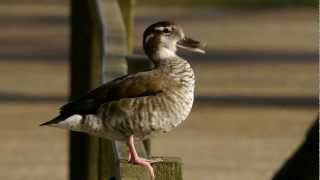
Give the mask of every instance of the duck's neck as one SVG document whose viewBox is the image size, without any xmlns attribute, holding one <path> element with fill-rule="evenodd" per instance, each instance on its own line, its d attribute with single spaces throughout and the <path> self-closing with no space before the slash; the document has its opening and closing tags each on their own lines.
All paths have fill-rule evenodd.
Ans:
<svg viewBox="0 0 320 180">
<path fill-rule="evenodd" d="M 154 58 L 161 60 L 162 59 L 168 59 L 173 58 L 177 56 L 176 53 L 176 49 L 170 49 L 163 47 L 164 48 L 159 48 L 154 54 Z"/>
<path fill-rule="evenodd" d="M 175 51 L 177 50 L 173 50 L 166 48 L 161 48 L 154 52 L 152 56 L 153 57 L 150 57 L 155 65 L 156 68 L 165 68 L 172 65 L 173 64 L 182 63 L 186 60 L 184 60 L 177 55 Z"/>
<path fill-rule="evenodd" d="M 153 56 L 158 59 L 152 59 L 155 63 L 155 68 L 159 70 L 163 73 L 170 76 L 175 79 L 179 81 L 187 81 L 188 83 L 188 87 L 193 87 L 194 85 L 194 74 L 193 69 L 192 69 L 190 64 L 184 59 L 178 56 L 175 52 L 165 50 L 161 52 L 156 56 Z"/>
</svg>

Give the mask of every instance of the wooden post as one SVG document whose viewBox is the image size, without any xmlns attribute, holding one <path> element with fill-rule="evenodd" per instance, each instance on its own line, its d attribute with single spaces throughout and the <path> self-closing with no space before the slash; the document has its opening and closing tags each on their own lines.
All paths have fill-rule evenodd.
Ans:
<svg viewBox="0 0 320 180">
<path fill-rule="evenodd" d="M 133 42 L 133 24 L 134 10 L 135 0 L 118 0 L 122 16 L 126 31 L 127 43 L 128 53 L 132 53 L 133 49 Z"/>
<path fill-rule="evenodd" d="M 92 25 L 89 16 L 88 1 L 71 0 L 71 38 L 70 67 L 71 85 L 70 100 L 72 100 L 80 97 L 84 94 L 90 89 L 91 84 L 91 80 L 90 71 L 91 73 L 90 62 L 91 52 L 88 50 L 90 46 L 91 39 L 90 34 L 92 34 L 90 28 Z M 86 180 L 88 175 L 88 169 L 89 151 L 88 146 L 90 137 L 86 134 L 75 132 L 70 132 L 69 141 L 70 141 L 69 156 L 69 180 Z"/>
<path fill-rule="evenodd" d="M 71 0 L 71 51 L 70 55 L 71 73 L 71 100 L 79 97 L 85 94 L 90 90 L 96 87 L 102 83 L 102 81 L 107 81 L 107 77 L 101 75 L 104 74 L 102 69 L 106 63 L 104 48 L 104 41 L 102 33 L 103 32 L 98 13 L 96 1 L 84 0 Z M 107 140 L 101 140 L 98 138 L 81 133 L 71 132 L 70 135 L 70 159 L 69 164 L 70 168 L 70 180 L 98 180 L 103 173 L 106 176 L 115 176 L 115 166 L 102 166 L 102 158 L 106 160 L 110 163 L 114 162 L 112 142 Z M 111 62 L 109 69 L 113 69 L 118 72 L 114 74 L 112 78 L 112 71 L 108 71 L 110 80 L 117 75 L 121 75 L 126 72 L 125 61 L 120 61 L 118 62 L 123 65 L 122 71 L 120 67 L 116 68 Z"/>
</svg>

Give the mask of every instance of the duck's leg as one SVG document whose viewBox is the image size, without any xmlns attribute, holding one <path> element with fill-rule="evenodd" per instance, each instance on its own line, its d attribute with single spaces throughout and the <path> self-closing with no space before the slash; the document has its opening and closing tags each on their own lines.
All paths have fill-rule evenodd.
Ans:
<svg viewBox="0 0 320 180">
<path fill-rule="evenodd" d="M 152 166 L 151 165 L 152 161 L 144 159 L 144 158 L 139 157 L 139 156 L 136 151 L 134 144 L 134 137 L 135 136 L 131 135 L 127 143 L 129 150 L 129 160 L 127 160 L 131 163 L 141 165 L 147 167 L 148 170 L 153 179 L 155 179 L 154 171 Z"/>
<path fill-rule="evenodd" d="M 129 148 L 128 153 L 128 162 L 131 162 L 131 150 Z"/>
</svg>

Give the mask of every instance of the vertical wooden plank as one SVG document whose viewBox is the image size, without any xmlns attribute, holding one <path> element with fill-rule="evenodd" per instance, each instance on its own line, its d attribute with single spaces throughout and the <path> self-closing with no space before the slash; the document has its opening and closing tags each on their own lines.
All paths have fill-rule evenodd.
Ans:
<svg viewBox="0 0 320 180">
<path fill-rule="evenodd" d="M 102 32 L 100 39 L 102 43 L 103 59 L 102 67 L 103 79 L 102 81 L 105 82 L 109 81 L 117 77 L 127 74 L 127 65 L 125 57 L 126 57 L 128 51 L 126 41 L 126 35 L 125 27 L 123 23 L 119 5 L 118 6 L 117 0 L 97 0 L 98 4 L 99 12 L 100 24 Z"/>
<path fill-rule="evenodd" d="M 118 0 L 122 16 L 124 24 L 125 24 L 126 33 L 127 39 L 127 43 L 128 53 L 132 53 L 133 49 L 133 41 L 134 25 L 133 21 L 134 15 L 134 10 L 135 0 Z"/>
<path fill-rule="evenodd" d="M 90 62 L 87 60 L 90 59 L 91 54 L 88 50 L 91 39 L 90 35 L 91 33 L 91 24 L 89 18 L 89 12 L 87 7 L 88 5 L 87 1 L 71 0 L 71 30 L 70 65 L 71 87 L 70 96 L 70 100 L 78 98 L 87 92 L 90 88 Z M 82 133 L 70 132 L 69 141 L 70 141 L 69 156 L 69 179 L 74 180 L 85 180 L 88 175 L 88 161 L 89 151 L 88 146 L 89 140 L 89 136 Z"/>
<path fill-rule="evenodd" d="M 93 0 L 71 0 L 71 50 L 70 54 L 71 72 L 71 100 L 82 96 L 92 89 L 100 85 L 102 81 L 102 57 L 103 53 L 102 44 L 102 35 L 101 25 L 99 25 L 99 18 L 97 10 L 97 4 L 96 0 L 92 1 Z M 101 155 L 100 151 L 102 151 L 100 140 L 99 138 L 81 133 L 71 132 L 70 135 L 70 180 L 98 180 L 101 173 L 100 169 L 101 165 L 100 157 Z M 109 145 L 108 147 L 104 146 L 104 149 L 106 153 L 112 154 L 111 150 L 113 146 Z"/>
<path fill-rule="evenodd" d="M 101 37 L 102 31 L 99 18 L 97 4 L 96 0 L 88 0 L 88 8 L 90 13 L 89 16 L 91 24 L 91 35 L 90 33 L 91 40 L 90 45 L 90 49 L 87 50 L 91 52 L 90 60 L 89 58 L 90 64 L 90 70 L 91 68 L 90 75 L 91 79 L 90 80 L 90 87 L 93 89 L 97 87 L 102 84 L 103 74 L 102 72 L 103 58 L 102 42 Z M 93 136 L 89 136 L 89 142 L 87 145 L 89 150 L 88 161 L 89 166 L 88 169 L 88 173 L 87 180 L 100 180 L 101 171 L 100 166 L 101 168 L 101 139 Z M 111 150 L 111 146 L 109 146 L 105 153 L 108 153 L 112 154 Z"/>
<path fill-rule="evenodd" d="M 123 75 L 127 73 L 127 69 L 125 57 L 127 50 L 124 25 L 120 22 L 122 22 L 121 16 L 119 16 L 120 10 L 116 0 L 97 0 L 98 17 L 100 26 L 101 33 L 100 40 L 100 47 L 102 51 L 102 73 L 103 71 L 102 79 L 103 83 Z M 117 155 L 116 142 L 100 139 L 100 150 L 101 148 L 100 157 L 100 179 L 117 179 L 120 169 L 117 162 Z"/>
<path fill-rule="evenodd" d="M 100 15 L 101 21 L 104 34 L 102 36 L 104 40 L 104 52 L 106 60 L 103 66 L 104 73 L 103 73 L 106 77 L 105 81 L 113 79 L 119 76 L 127 73 L 126 58 L 125 58 L 128 53 L 128 42 L 126 34 L 127 30 L 120 9 L 120 7 L 117 0 L 99 0 Z M 102 153 L 102 176 L 104 179 L 110 177 L 110 168 L 105 168 L 110 166 L 110 159 L 114 158 L 115 162 L 114 167 L 116 172 L 115 176 L 119 179 L 123 179 L 125 177 L 138 177 L 133 175 L 129 172 L 137 172 L 135 171 L 131 171 L 132 165 L 128 164 L 125 159 L 127 159 L 128 154 L 126 145 L 122 142 L 111 142 L 114 150 L 114 156 L 111 158 L 108 154 L 104 154 L 104 150 Z M 142 156 L 146 157 L 146 154 L 142 143 L 137 143 L 136 145 L 138 153 Z M 148 173 L 143 167 L 141 172 L 138 176 L 141 180 L 146 179 L 145 177 L 148 177 Z M 102 147 L 106 147 L 106 142 L 102 143 Z M 131 6 L 125 8 L 130 11 Z M 126 22 L 132 23 L 132 19 Z M 141 169 L 141 166 L 134 166 L 136 167 Z M 133 17 L 130 15 L 131 19 Z"/>
<path fill-rule="evenodd" d="M 126 73 L 126 65 L 125 56 L 127 51 L 124 28 L 118 29 L 117 22 L 122 22 L 122 19 L 113 18 L 115 12 L 121 13 L 119 7 L 115 5 L 116 1 L 88 0 L 71 0 L 71 51 L 70 55 L 71 73 L 71 99 L 78 98 L 99 85 Z M 70 135 L 70 180 L 92 180 L 105 179 L 111 177 L 115 177 L 116 172 L 116 168 L 114 148 L 114 143 L 108 140 L 98 138 L 81 133 L 71 132 Z M 106 28 L 110 32 L 111 36 L 107 33 Z M 118 46 L 123 44 L 123 48 Z"/>
</svg>

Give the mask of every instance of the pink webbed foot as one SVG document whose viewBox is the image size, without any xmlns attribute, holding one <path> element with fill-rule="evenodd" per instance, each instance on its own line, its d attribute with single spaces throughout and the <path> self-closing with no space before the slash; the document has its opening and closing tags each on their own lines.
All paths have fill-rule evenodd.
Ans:
<svg viewBox="0 0 320 180">
<path fill-rule="evenodd" d="M 152 160 L 146 159 L 139 157 L 136 151 L 134 144 L 134 139 L 133 135 L 131 135 L 128 141 L 128 146 L 129 150 L 128 161 L 130 163 L 139 165 L 147 167 L 148 170 L 153 180 L 154 178 L 155 180 L 155 176 L 153 168 L 151 165 L 151 163 L 153 163 L 161 161 L 160 159 L 156 159 Z"/>
<path fill-rule="evenodd" d="M 154 178 L 155 180 L 155 176 L 153 167 L 151 166 L 151 162 L 150 162 L 147 160 L 143 158 L 137 157 L 135 158 L 131 158 L 130 162 L 129 160 L 130 163 L 139 165 L 147 167 L 148 170 L 153 180 Z"/>
</svg>

